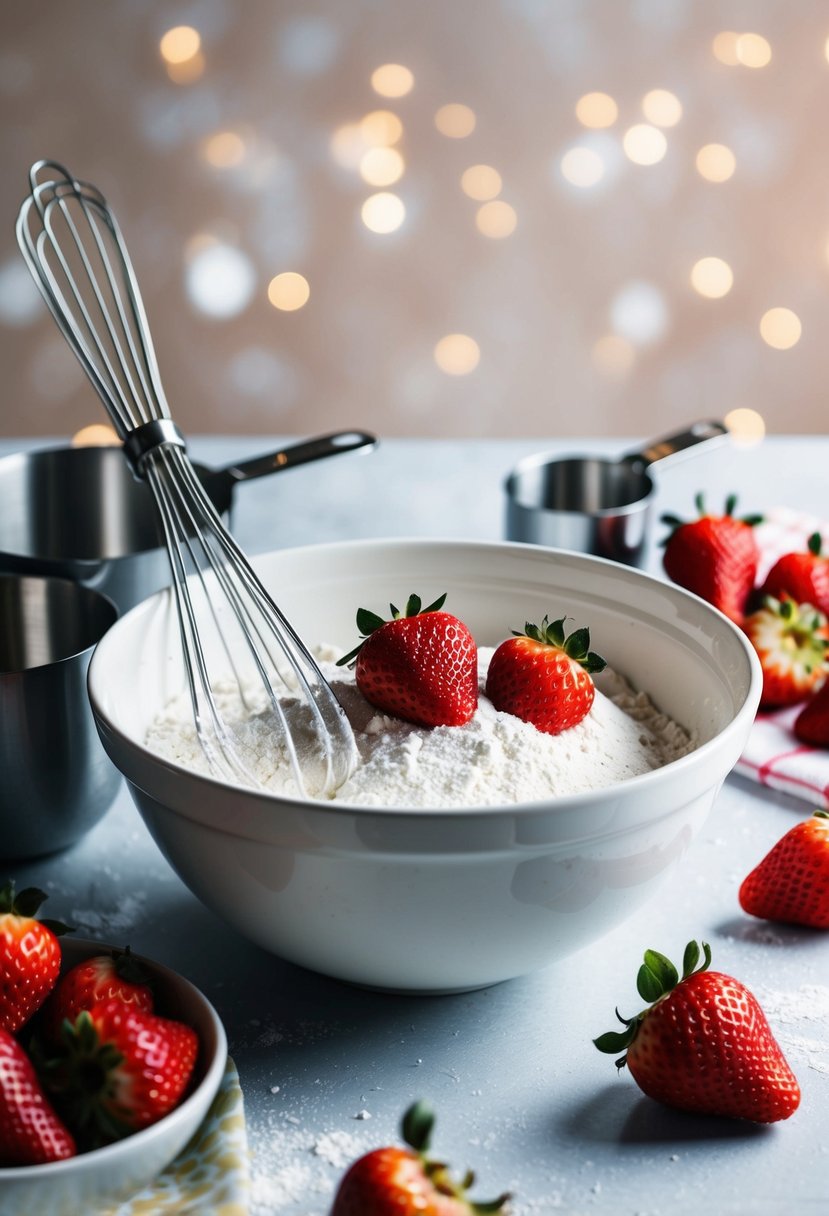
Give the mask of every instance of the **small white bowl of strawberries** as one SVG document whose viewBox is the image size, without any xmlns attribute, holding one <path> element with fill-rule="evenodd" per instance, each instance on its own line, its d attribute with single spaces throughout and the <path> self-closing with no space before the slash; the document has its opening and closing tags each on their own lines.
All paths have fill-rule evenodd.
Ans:
<svg viewBox="0 0 829 1216">
<path fill-rule="evenodd" d="M 61 936 L 65 926 L 36 917 L 45 893 L 31 888 L 16 894 L 12 882 L 0 889 L 0 1216 L 74 1216 L 123 1201 L 146 1187 L 189 1141 L 202 1122 L 219 1087 L 227 1059 L 226 1037 L 219 1016 L 204 996 L 184 978 L 160 964 L 103 943 Z"/>
</svg>

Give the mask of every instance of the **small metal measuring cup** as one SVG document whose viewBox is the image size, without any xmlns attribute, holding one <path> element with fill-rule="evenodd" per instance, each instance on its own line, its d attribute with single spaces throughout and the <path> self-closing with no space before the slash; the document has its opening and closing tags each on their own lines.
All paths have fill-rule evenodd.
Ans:
<svg viewBox="0 0 829 1216">
<path fill-rule="evenodd" d="M 730 432 L 720 421 L 700 421 L 683 431 L 651 442 L 643 449 L 614 459 L 589 456 L 559 457 L 550 452 L 533 455 L 519 463 L 508 476 L 505 487 L 507 497 L 506 528 L 507 539 L 584 552 L 636 567 L 644 564 L 655 486 L 647 470 L 657 462 L 667 461 L 703 444 L 725 439 Z"/>
</svg>

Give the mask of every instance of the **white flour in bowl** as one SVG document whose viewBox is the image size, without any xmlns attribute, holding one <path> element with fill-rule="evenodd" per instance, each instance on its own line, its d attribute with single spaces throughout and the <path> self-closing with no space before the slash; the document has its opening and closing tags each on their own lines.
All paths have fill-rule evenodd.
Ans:
<svg viewBox="0 0 829 1216">
<path fill-rule="evenodd" d="M 695 744 L 683 728 L 659 712 L 644 694 L 635 692 L 618 676 L 603 672 L 591 711 L 580 724 L 558 735 L 547 735 L 512 715 L 497 711 L 482 693 L 492 649 L 478 648 L 481 698 L 474 718 L 464 726 L 423 728 L 380 713 L 366 701 L 355 685 L 353 672 L 333 665 L 342 652 L 319 646 L 315 655 L 351 721 L 360 755 L 358 770 L 336 793 L 336 800 L 353 805 L 416 808 L 475 807 L 533 801 L 599 789 L 655 769 L 693 750 Z M 271 792 L 296 798 L 296 786 L 271 708 L 249 718 L 234 684 L 215 689 L 223 718 L 234 723 L 235 738 L 250 768 Z M 162 757 L 199 772 L 210 772 L 193 726 L 189 695 L 185 693 L 165 708 L 149 730 L 145 745 Z M 286 712 L 292 721 L 300 762 L 320 751 L 305 704 L 285 698 Z"/>
</svg>

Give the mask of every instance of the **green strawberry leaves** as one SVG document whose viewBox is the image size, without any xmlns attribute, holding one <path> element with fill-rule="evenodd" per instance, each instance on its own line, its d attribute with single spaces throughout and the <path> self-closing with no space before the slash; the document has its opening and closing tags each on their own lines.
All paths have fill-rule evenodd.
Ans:
<svg viewBox="0 0 829 1216">
<path fill-rule="evenodd" d="M 616 1008 L 616 1016 L 625 1029 L 607 1032 L 592 1041 L 598 1050 L 607 1054 L 625 1053 L 635 1039 L 640 1025 L 653 1005 L 667 995 L 694 973 L 708 970 L 713 959 L 709 944 L 690 941 L 685 947 L 681 978 L 674 964 L 665 956 L 651 948 L 644 952 L 644 959 L 637 975 L 637 992 L 649 1006 L 631 1019 L 625 1019 Z M 618 1070 L 626 1065 L 626 1053 L 615 1061 Z M 699 965 L 701 953 L 704 961 Z"/>
<path fill-rule="evenodd" d="M 454 1181 L 445 1162 L 431 1160 L 425 1156 L 428 1151 L 435 1122 L 435 1116 L 430 1106 L 423 1100 L 417 1100 L 404 1114 L 401 1125 L 402 1138 L 420 1157 L 423 1171 L 439 1194 L 466 1203 L 471 1213 L 480 1215 L 501 1213 L 510 1197 L 506 1193 L 491 1201 L 470 1201 L 466 1193 L 475 1183 L 475 1173 L 469 1169 L 460 1181 Z"/>
<path fill-rule="evenodd" d="M 549 645 L 562 650 L 570 658 L 579 664 L 590 674 L 602 671 L 606 665 L 606 661 L 595 652 L 590 651 L 590 634 L 588 628 L 578 628 L 566 638 L 564 626 L 567 616 L 551 622 L 546 614 L 539 626 L 526 621 L 524 631 L 512 631 L 513 636 L 520 637 L 525 636 L 544 645 Z"/>
<path fill-rule="evenodd" d="M 353 664 L 367 638 L 390 621 L 367 609 L 359 608 L 356 614 L 356 623 L 361 636 L 361 641 L 352 651 L 338 660 L 336 666 L 349 666 Z M 442 608 L 448 595 L 444 593 L 424 609 L 420 596 L 411 593 L 402 614 L 394 604 L 390 603 L 391 621 L 403 619 L 438 611 Z"/>
<path fill-rule="evenodd" d="M 16 894 L 14 880 L 9 880 L 0 890 L 0 915 L 9 914 L 28 919 L 36 917 L 39 908 L 49 898 L 47 893 L 35 887 L 26 888 Z M 38 922 L 57 936 L 73 931 L 74 926 L 68 926 L 57 920 L 40 918 Z"/>
<path fill-rule="evenodd" d="M 670 531 L 659 543 L 663 546 L 667 545 L 674 532 L 688 522 L 672 513 L 663 513 L 660 517 L 660 521 L 669 527 Z M 737 496 L 731 493 L 726 499 L 723 513 L 723 517 L 733 518 L 737 502 Z M 704 496 L 701 491 L 695 495 L 694 502 L 700 519 L 706 517 L 709 513 L 706 509 Z M 759 513 L 740 517 L 738 521 L 750 527 L 756 526 L 763 522 L 764 517 Z"/>
</svg>

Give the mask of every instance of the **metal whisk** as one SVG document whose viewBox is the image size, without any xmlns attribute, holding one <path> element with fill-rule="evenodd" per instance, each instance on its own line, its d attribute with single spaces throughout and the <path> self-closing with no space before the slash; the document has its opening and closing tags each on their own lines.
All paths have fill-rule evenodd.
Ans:
<svg viewBox="0 0 829 1216">
<path fill-rule="evenodd" d="M 229 675 L 249 713 L 272 707 L 300 791 L 328 797 L 353 773 L 357 752 L 349 721 L 310 652 L 262 585 L 206 495 L 186 453 L 184 436 L 171 418 L 136 277 L 119 226 L 103 195 L 91 184 L 74 179 L 60 164 L 46 160 L 35 163 L 29 174 L 30 192 L 21 205 L 16 230 L 21 251 L 48 307 L 108 411 L 135 475 L 148 481 L 159 513 L 172 571 L 185 671 L 198 738 L 214 776 L 236 783 L 260 787 L 238 735 L 220 710 L 216 689 Z M 286 677 L 296 685 L 303 710 L 299 717 L 282 703 L 276 688 L 286 689 Z M 302 733 L 303 759 L 298 758 L 297 732 Z"/>
</svg>

